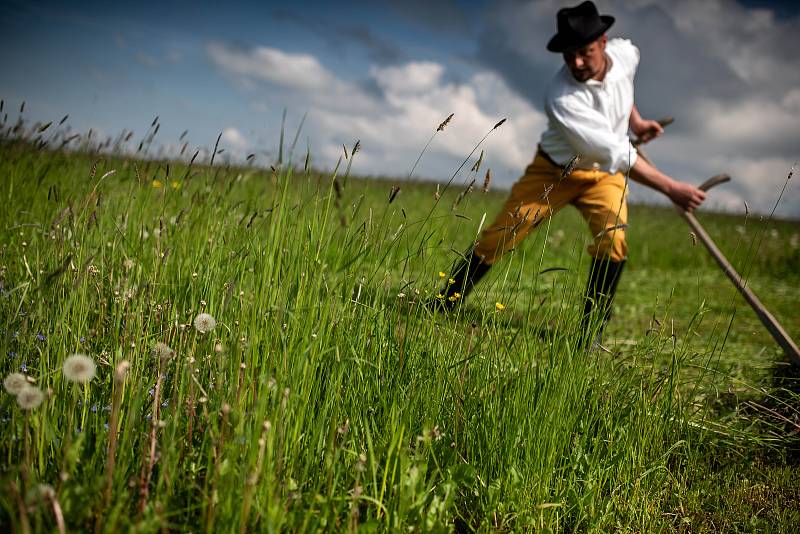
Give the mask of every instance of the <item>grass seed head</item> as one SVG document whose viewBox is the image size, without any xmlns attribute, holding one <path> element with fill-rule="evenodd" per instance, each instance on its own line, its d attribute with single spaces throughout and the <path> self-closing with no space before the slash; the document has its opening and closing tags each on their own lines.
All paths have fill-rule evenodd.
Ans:
<svg viewBox="0 0 800 534">
<path fill-rule="evenodd" d="M 63 368 L 63 373 L 65 378 L 70 381 L 78 383 L 87 383 L 95 377 L 96 373 L 96 365 L 93 359 L 86 355 L 82 354 L 73 354 L 64 361 Z"/>
<path fill-rule="evenodd" d="M 199 313 L 195 318 L 193 323 L 195 328 L 199 333 L 204 334 L 211 332 L 216 326 L 216 321 L 214 317 L 207 313 Z"/>
<path fill-rule="evenodd" d="M 18 395 L 24 388 L 28 387 L 27 377 L 24 374 L 15 372 L 10 374 L 4 379 L 3 384 L 7 392 L 12 395 Z"/>
<path fill-rule="evenodd" d="M 38 407 L 44 401 L 44 394 L 41 389 L 35 386 L 26 385 L 17 395 L 17 401 L 20 407 L 24 410 L 32 410 Z"/>
<path fill-rule="evenodd" d="M 487 169 L 483 185 L 483 192 L 486 193 L 490 190 L 489 189 L 491 181 L 491 169 Z"/>
<path fill-rule="evenodd" d="M 443 122 L 441 122 L 437 129 L 437 133 L 439 131 L 443 131 L 446 126 L 450 123 L 454 115 L 452 112 Z"/>
<path fill-rule="evenodd" d="M 581 157 L 579 154 L 575 154 L 570 160 L 567 164 L 562 170 L 560 176 L 562 179 L 565 178 L 571 174 L 581 159 Z"/>
<path fill-rule="evenodd" d="M 482 150 L 480 154 L 478 159 L 476 160 L 471 169 L 471 172 L 478 172 L 480 168 L 484 155 L 484 151 Z"/>
</svg>

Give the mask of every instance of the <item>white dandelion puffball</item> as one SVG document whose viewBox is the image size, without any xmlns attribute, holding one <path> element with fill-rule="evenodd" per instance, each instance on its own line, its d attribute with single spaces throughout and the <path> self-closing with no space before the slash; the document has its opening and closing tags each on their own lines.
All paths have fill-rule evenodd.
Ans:
<svg viewBox="0 0 800 534">
<path fill-rule="evenodd" d="M 44 401 L 44 393 L 38 387 L 27 385 L 17 394 L 17 401 L 21 408 L 25 410 L 32 410 L 38 407 Z"/>
<path fill-rule="evenodd" d="M 207 313 L 199 313 L 195 318 L 193 323 L 196 330 L 201 334 L 205 334 L 213 330 L 216 326 L 216 321 L 214 317 Z"/>
<path fill-rule="evenodd" d="M 80 383 L 86 383 L 90 381 L 95 377 L 96 371 L 96 365 L 93 359 L 83 354 L 73 354 L 64 361 L 63 368 L 63 373 L 65 378 L 70 381 Z"/>
<path fill-rule="evenodd" d="M 157 358 L 161 360 L 167 360 L 172 358 L 175 354 L 174 350 L 166 344 L 162 342 L 157 342 L 152 349 L 152 355 Z"/>
<path fill-rule="evenodd" d="M 24 374 L 15 372 L 10 374 L 4 379 L 3 384 L 8 393 L 14 395 L 18 395 L 24 388 L 28 386 L 27 378 Z"/>
<path fill-rule="evenodd" d="M 40 505 L 49 501 L 52 501 L 56 496 L 55 490 L 49 484 L 38 484 L 28 490 L 25 501 L 30 505 Z"/>
</svg>

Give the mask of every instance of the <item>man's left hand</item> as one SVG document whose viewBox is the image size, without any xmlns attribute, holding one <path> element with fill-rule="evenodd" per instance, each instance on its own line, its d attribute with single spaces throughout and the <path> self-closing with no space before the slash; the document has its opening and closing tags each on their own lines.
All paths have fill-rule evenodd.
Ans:
<svg viewBox="0 0 800 534">
<path fill-rule="evenodd" d="M 640 144 L 645 144 L 651 140 L 661 135 L 664 130 L 657 120 L 647 120 L 643 119 L 635 124 L 631 124 L 631 129 L 637 137 L 636 141 Z"/>
</svg>

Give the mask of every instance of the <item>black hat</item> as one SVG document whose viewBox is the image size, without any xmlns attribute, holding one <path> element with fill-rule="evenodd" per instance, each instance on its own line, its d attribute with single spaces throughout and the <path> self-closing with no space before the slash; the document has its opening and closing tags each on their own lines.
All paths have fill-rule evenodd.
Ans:
<svg viewBox="0 0 800 534">
<path fill-rule="evenodd" d="M 590 43 L 599 37 L 611 27 L 615 19 L 608 15 L 599 15 L 596 7 L 592 1 L 588 0 L 575 7 L 560 9 L 557 14 L 557 34 L 553 36 L 547 45 L 549 51 L 558 53 L 578 48 Z"/>
</svg>

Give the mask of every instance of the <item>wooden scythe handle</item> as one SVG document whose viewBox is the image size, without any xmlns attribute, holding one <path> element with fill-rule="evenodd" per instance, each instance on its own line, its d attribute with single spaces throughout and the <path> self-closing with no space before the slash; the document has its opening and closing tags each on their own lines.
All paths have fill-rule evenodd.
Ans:
<svg viewBox="0 0 800 534">
<path fill-rule="evenodd" d="M 701 184 L 698 188 L 706 192 L 717 185 L 727 182 L 731 180 L 730 176 L 726 174 L 720 174 L 712 177 L 707 180 Z"/>
<path fill-rule="evenodd" d="M 800 366 L 800 349 L 773 315 L 768 311 L 755 294 L 727 260 L 693 214 L 686 211 L 675 203 L 676 209 L 689 225 L 723 271 L 733 283 L 775 340 L 781 347 L 795 366 Z M 706 191 L 731 179 L 727 174 L 720 174 L 710 178 L 700 185 L 699 189 Z M 663 127 L 673 123 L 672 117 L 664 117 L 658 121 Z M 637 153 L 647 162 L 652 164 L 652 162 L 640 147 Z M 638 139 L 632 143 L 636 148 L 642 140 Z"/>
<path fill-rule="evenodd" d="M 773 315 L 768 311 L 755 294 L 727 260 L 693 214 L 676 205 L 676 209 L 686 221 L 723 271 L 733 283 L 751 307 L 775 340 L 782 348 L 794 365 L 800 366 L 800 349 Z M 729 181 L 730 177 L 724 174 L 715 176 L 703 183 L 699 188 L 705 191 L 721 183 Z"/>
</svg>

